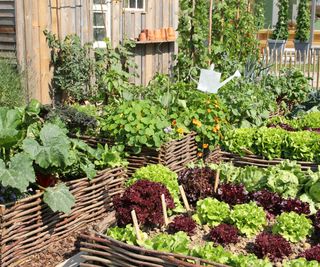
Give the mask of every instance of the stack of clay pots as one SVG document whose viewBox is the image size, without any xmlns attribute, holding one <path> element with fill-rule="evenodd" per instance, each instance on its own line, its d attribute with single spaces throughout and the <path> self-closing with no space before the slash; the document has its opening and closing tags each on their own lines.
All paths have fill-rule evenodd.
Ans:
<svg viewBox="0 0 320 267">
<path fill-rule="evenodd" d="M 175 32 L 173 28 L 171 27 L 167 28 L 163 28 L 154 30 L 150 29 L 145 29 L 140 33 L 139 37 L 139 41 L 174 41 L 176 38 Z"/>
</svg>

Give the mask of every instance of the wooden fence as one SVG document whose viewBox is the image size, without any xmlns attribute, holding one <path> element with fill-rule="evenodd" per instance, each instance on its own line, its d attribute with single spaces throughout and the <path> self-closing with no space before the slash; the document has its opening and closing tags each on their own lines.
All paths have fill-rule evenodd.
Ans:
<svg viewBox="0 0 320 267">
<path fill-rule="evenodd" d="M 261 58 L 266 66 L 270 66 L 270 73 L 275 75 L 279 75 L 281 69 L 288 68 L 294 68 L 298 69 L 302 71 L 306 77 L 310 78 L 310 83 L 314 88 L 319 89 L 320 87 L 320 49 L 310 49 L 306 54 L 293 50 L 286 50 L 280 53 L 276 50 L 271 51 L 270 53 L 269 49 L 264 49 L 261 54 Z"/>
<path fill-rule="evenodd" d="M 8 57 L 12 55 L 12 54 L 15 50 L 16 45 L 15 24 L 15 1 L 13 0 L 0 0 L 0 53 L 0 57 Z"/>
</svg>

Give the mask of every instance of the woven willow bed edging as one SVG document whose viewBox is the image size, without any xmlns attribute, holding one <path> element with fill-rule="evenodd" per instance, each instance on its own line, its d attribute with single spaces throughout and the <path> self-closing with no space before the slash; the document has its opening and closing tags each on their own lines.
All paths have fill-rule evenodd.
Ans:
<svg viewBox="0 0 320 267">
<path fill-rule="evenodd" d="M 197 153 L 198 149 L 197 144 L 195 140 L 196 134 L 195 132 L 191 132 L 181 139 L 179 140 L 173 140 L 161 146 L 160 149 L 150 148 L 144 147 L 139 154 L 135 155 L 130 148 L 131 147 L 126 147 L 126 151 L 130 154 L 127 158 L 129 163 L 128 168 L 128 175 L 131 175 L 138 169 L 149 164 L 161 164 L 168 167 L 173 171 L 177 173 L 184 169 L 187 164 L 193 162 L 197 160 Z M 104 138 L 95 138 L 93 137 L 83 136 L 79 138 L 88 144 L 95 147 L 98 143 L 103 144 L 107 144 L 111 145 L 113 143 L 109 140 Z"/>
<path fill-rule="evenodd" d="M 13 266 L 18 266 L 27 257 L 43 250 L 51 243 L 67 236 L 73 232 L 84 227 L 90 222 L 103 218 L 112 207 L 111 197 L 122 192 L 124 183 L 126 179 L 126 169 L 120 168 L 108 169 L 99 172 L 95 178 L 90 181 L 86 178 L 79 179 L 72 181 L 66 183 L 72 193 L 75 197 L 75 204 L 72 210 L 69 214 L 53 213 L 49 207 L 42 201 L 43 193 L 39 192 L 35 195 L 7 205 L 0 205 L 0 267 Z"/>
<path fill-rule="evenodd" d="M 227 265 L 219 264 L 198 258 L 176 254 L 162 252 L 153 250 L 149 250 L 136 246 L 129 245 L 123 242 L 118 241 L 99 233 L 95 232 L 90 232 L 81 236 L 85 241 L 81 243 L 81 251 L 85 253 L 81 257 L 85 261 L 79 265 L 82 267 L 100 267 L 104 266 L 123 267 L 201 267 L 205 266 L 214 267 L 228 267 Z M 109 226 L 113 225 L 115 222 L 114 214 L 109 216 Z"/>
<path fill-rule="evenodd" d="M 270 166 L 274 166 L 279 164 L 285 160 L 287 159 L 285 159 L 279 158 L 271 160 L 265 159 L 263 157 L 254 155 L 248 155 L 242 156 L 221 150 L 220 148 L 216 148 L 214 151 L 210 152 L 205 161 L 208 163 L 229 162 L 231 162 L 236 166 L 248 166 L 248 165 L 266 168 Z M 301 165 L 301 169 L 305 171 L 309 169 L 316 171 L 318 170 L 318 164 L 313 162 L 297 161 L 296 160 L 297 164 Z"/>
</svg>

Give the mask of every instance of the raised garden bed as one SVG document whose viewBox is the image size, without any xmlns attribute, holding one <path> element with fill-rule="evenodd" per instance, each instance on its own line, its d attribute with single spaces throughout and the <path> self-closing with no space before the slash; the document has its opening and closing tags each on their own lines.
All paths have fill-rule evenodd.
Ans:
<svg viewBox="0 0 320 267">
<path fill-rule="evenodd" d="M 66 184 L 75 198 L 75 204 L 69 214 L 55 213 L 43 202 L 43 192 L 38 192 L 37 194 L 7 205 L 0 205 L 0 266 L 4 267 L 12 265 L 17 266 L 27 257 L 42 250 L 51 243 L 67 236 L 71 233 L 86 226 L 90 222 L 103 217 L 112 207 L 111 197 L 121 192 L 126 176 L 126 171 L 122 168 L 116 168 L 112 169 L 108 169 L 98 172 L 95 178 L 91 180 L 84 178 L 68 182 Z"/>
<path fill-rule="evenodd" d="M 247 155 L 243 156 L 222 150 L 221 148 L 217 147 L 215 150 L 210 152 L 207 156 L 205 160 L 208 163 L 228 162 L 232 162 L 235 166 L 248 166 L 248 165 L 266 168 L 270 166 L 274 166 L 286 160 L 287 159 L 278 159 L 278 158 L 270 160 L 266 159 L 261 156 L 251 155 Z M 319 166 L 317 163 L 302 161 L 296 161 L 300 166 L 301 164 L 301 169 L 305 171 L 309 169 L 314 170 L 312 171 L 317 171 Z"/>
<path fill-rule="evenodd" d="M 128 175 L 131 175 L 138 169 L 149 164 L 161 164 L 168 167 L 173 171 L 177 173 L 184 169 L 187 164 L 196 160 L 197 158 L 197 144 L 195 140 L 196 134 L 197 133 L 191 132 L 181 139 L 179 140 L 173 140 L 163 145 L 158 149 L 144 147 L 139 154 L 134 154 L 130 148 L 125 148 L 129 155 L 127 159 L 129 163 L 128 168 Z M 112 144 L 111 141 L 104 138 L 97 138 L 84 136 L 79 138 L 81 139 L 91 146 L 95 146 L 99 143 L 104 144 Z"/>
</svg>

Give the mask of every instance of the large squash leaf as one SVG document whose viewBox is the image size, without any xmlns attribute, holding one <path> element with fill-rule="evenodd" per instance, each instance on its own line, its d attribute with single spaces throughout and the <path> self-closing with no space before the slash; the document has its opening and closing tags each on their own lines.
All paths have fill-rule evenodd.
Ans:
<svg viewBox="0 0 320 267">
<path fill-rule="evenodd" d="M 74 197 L 71 193 L 66 185 L 62 183 L 58 183 L 55 187 L 48 187 L 44 193 L 43 201 L 55 212 L 58 211 L 66 213 L 70 213 L 72 206 L 74 206 L 75 202 L 75 198 Z"/>
<path fill-rule="evenodd" d="M 25 139 L 23 143 L 23 148 L 39 166 L 45 169 L 49 167 L 62 167 L 67 165 L 69 155 L 70 143 L 69 139 L 63 130 L 57 126 L 53 124 L 47 124 L 43 126 L 40 132 L 40 136 L 41 144 L 35 140 L 30 138 Z"/>
<path fill-rule="evenodd" d="M 19 127 L 22 123 L 22 113 L 15 109 L 11 109 L 2 107 L 0 107 L 0 147 L 10 148 L 14 145 L 21 139 L 22 135 L 22 131 L 18 129 Z"/>
<path fill-rule="evenodd" d="M 35 182 L 35 175 L 33 166 L 33 162 L 27 154 L 23 153 L 20 153 L 15 155 L 15 156 L 11 158 L 11 162 L 9 162 L 7 167 L 4 161 L 0 159 L 0 182 L 4 187 L 8 186 L 20 190 L 20 192 L 25 192 L 29 184 Z"/>
</svg>

